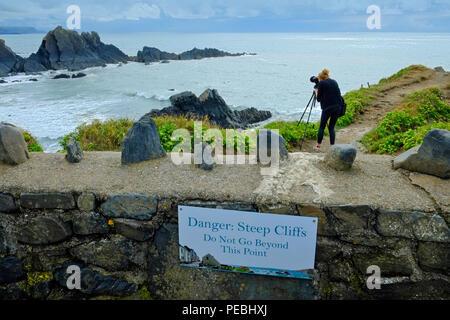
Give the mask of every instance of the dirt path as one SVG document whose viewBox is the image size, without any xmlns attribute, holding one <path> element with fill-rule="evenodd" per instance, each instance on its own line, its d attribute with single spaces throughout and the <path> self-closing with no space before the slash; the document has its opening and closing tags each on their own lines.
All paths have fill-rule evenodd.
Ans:
<svg viewBox="0 0 450 320">
<path fill-rule="evenodd" d="M 400 79 L 393 84 L 386 84 L 384 88 L 385 92 L 378 92 L 374 90 L 375 99 L 373 99 L 371 105 L 367 107 L 363 114 L 358 115 L 356 122 L 336 132 L 336 144 L 351 144 L 357 147 L 360 152 L 366 152 L 365 148 L 359 141 L 365 134 L 377 126 L 378 122 L 389 112 L 393 111 L 402 100 L 404 96 L 419 90 L 432 87 L 438 87 L 444 91 L 446 103 L 450 102 L 450 89 L 445 87 L 450 83 L 450 72 L 437 72 L 433 70 L 426 70 Z M 315 149 L 316 141 L 310 140 L 306 141 L 303 146 L 302 151 L 309 152 L 326 152 L 330 145 L 328 136 L 325 136 L 320 150 Z"/>
</svg>

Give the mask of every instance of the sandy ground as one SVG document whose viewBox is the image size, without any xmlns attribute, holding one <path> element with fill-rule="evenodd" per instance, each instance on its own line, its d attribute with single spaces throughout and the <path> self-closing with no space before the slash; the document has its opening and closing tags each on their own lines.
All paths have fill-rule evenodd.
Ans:
<svg viewBox="0 0 450 320">
<path fill-rule="evenodd" d="M 0 164 L 0 191 L 17 195 L 21 192 L 76 192 L 91 191 L 103 197 L 123 193 L 139 193 L 156 195 L 162 198 L 187 199 L 198 199 L 220 201 L 271 203 L 290 203 L 324 205 L 368 204 L 376 208 L 430 212 L 446 210 L 450 207 L 450 181 L 436 178 L 431 181 L 431 186 L 426 187 L 428 176 L 415 174 L 415 180 L 421 182 L 417 177 L 424 176 L 425 187 L 412 183 L 407 172 L 402 170 L 395 171 L 391 169 L 392 156 L 379 156 L 359 154 L 351 171 L 339 172 L 329 168 L 323 163 L 323 155 L 308 153 L 294 153 L 271 175 L 262 174 L 262 168 L 255 164 L 246 164 L 216 165 L 213 171 L 203 171 L 192 164 L 176 165 L 168 158 L 155 160 L 129 166 L 121 165 L 120 152 L 85 152 L 85 158 L 80 164 L 71 164 L 66 161 L 63 154 L 32 153 L 29 161 L 18 166 L 11 166 Z"/>
</svg>

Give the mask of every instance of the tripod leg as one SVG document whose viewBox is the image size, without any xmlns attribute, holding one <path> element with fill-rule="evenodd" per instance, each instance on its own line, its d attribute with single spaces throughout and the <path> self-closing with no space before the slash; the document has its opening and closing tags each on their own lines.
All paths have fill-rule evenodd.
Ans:
<svg viewBox="0 0 450 320">
<path fill-rule="evenodd" d="M 303 118 L 309 107 L 312 101 L 315 101 L 315 94 L 314 91 L 308 103 L 307 104 L 305 109 L 300 119 L 297 124 L 297 126 L 300 124 L 303 119 Z"/>
<path fill-rule="evenodd" d="M 311 105 L 310 111 L 308 117 L 308 118 L 305 129 L 301 144 L 300 145 L 300 150 L 301 150 L 306 137 L 308 127 L 312 111 L 313 107 L 315 106 L 315 102 L 316 100 L 314 99 L 312 104 Z"/>
</svg>

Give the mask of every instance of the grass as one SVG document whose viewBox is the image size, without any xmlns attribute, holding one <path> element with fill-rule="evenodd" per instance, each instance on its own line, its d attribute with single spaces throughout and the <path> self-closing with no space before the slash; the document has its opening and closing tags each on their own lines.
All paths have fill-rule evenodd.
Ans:
<svg viewBox="0 0 450 320">
<path fill-rule="evenodd" d="M 26 132 L 23 132 L 24 139 L 27 145 L 28 151 L 31 152 L 43 152 L 43 149 L 39 144 L 35 137 L 33 137 L 30 133 L 25 131 Z"/>
<path fill-rule="evenodd" d="M 443 101 L 443 93 L 437 88 L 430 88 L 415 92 L 405 97 L 397 109 L 387 114 L 375 129 L 364 136 L 361 142 L 368 148 L 369 152 L 375 152 L 379 154 L 387 153 L 392 154 L 403 150 L 407 150 L 413 147 L 421 144 L 426 133 L 433 129 L 443 129 L 450 130 L 450 106 Z"/>
<path fill-rule="evenodd" d="M 91 124 L 84 123 L 76 128 L 74 132 L 65 135 L 59 143 L 66 150 L 69 139 L 72 138 L 79 142 L 82 150 L 89 151 L 121 151 L 122 147 L 122 143 L 128 131 L 132 126 L 135 121 L 128 119 L 120 119 L 116 120 L 110 120 L 102 122 L 98 120 L 94 120 Z M 194 128 L 194 120 L 188 119 L 183 117 L 165 116 L 153 118 L 157 127 L 162 147 L 168 152 L 172 152 L 177 145 L 185 141 L 180 135 L 175 139 L 172 138 L 177 129 L 186 129 L 190 136 L 190 142 L 186 142 L 193 152 L 195 135 Z M 225 130 L 213 125 L 206 117 L 201 121 L 202 125 L 201 136 L 206 138 L 205 141 L 215 147 L 217 142 L 216 141 L 222 140 L 222 147 L 225 149 L 230 148 L 235 151 L 246 152 L 247 154 L 256 147 L 256 143 L 250 140 L 246 132 L 236 130 L 230 131 L 232 134 L 227 136 Z M 205 137 L 206 131 L 210 129 L 214 129 L 218 137 Z"/>
<path fill-rule="evenodd" d="M 433 128 L 448 128 L 448 105 L 444 105 L 440 97 L 442 93 L 435 91 L 414 94 L 406 97 L 400 109 L 386 115 L 378 127 L 363 138 L 363 142 L 371 152 L 384 153 L 394 153 L 400 149 L 406 149 L 420 143 L 427 131 Z M 362 88 L 348 92 L 343 96 L 347 106 L 347 113 L 338 119 L 336 126 L 337 130 L 353 123 L 363 114 L 377 96 L 395 87 L 427 79 L 433 70 L 421 65 L 411 65 L 386 78 L 381 79 L 379 83 L 368 88 Z M 65 149 L 71 136 L 79 141 L 82 149 L 86 151 L 120 151 L 124 137 L 134 122 L 128 119 L 102 121 L 96 120 L 90 124 L 82 124 L 72 133 L 64 137 L 60 142 L 61 146 Z M 194 121 L 181 117 L 164 116 L 154 118 L 163 148 L 168 152 L 172 151 L 184 138 L 172 139 L 172 135 L 179 129 L 187 129 L 191 137 L 190 147 L 192 152 L 194 143 Z M 207 118 L 202 120 L 202 134 L 203 138 L 208 129 L 216 129 L 222 140 L 222 145 L 225 150 L 230 148 L 248 153 L 256 147 L 254 142 L 248 138 L 245 132 L 234 131 L 232 136 L 226 137 L 225 130 L 211 124 Z M 291 151 L 298 147 L 305 131 L 306 124 L 302 122 L 297 127 L 297 121 L 275 121 L 263 127 L 271 130 L 277 129 L 286 141 L 287 148 Z M 317 139 L 320 120 L 309 125 L 306 134 L 306 139 Z M 205 140 L 215 148 L 217 142 L 215 138 L 209 137 Z M 325 135 L 330 134 L 326 128 Z M 450 88 L 449 83 L 446 89 Z"/>
</svg>

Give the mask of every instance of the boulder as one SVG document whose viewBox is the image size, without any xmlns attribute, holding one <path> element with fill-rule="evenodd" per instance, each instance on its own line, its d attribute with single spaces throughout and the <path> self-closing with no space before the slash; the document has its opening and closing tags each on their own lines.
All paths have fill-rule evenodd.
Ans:
<svg viewBox="0 0 450 320">
<path fill-rule="evenodd" d="M 153 159 L 161 158 L 166 156 L 166 152 L 161 145 L 158 131 L 155 123 L 151 116 L 147 114 L 141 118 L 138 122 L 134 123 L 128 132 L 123 142 L 122 154 L 121 158 L 122 164 L 126 164 L 137 163 Z"/>
<path fill-rule="evenodd" d="M 22 193 L 20 196 L 20 205 L 25 208 L 30 209 L 74 209 L 76 206 L 76 204 L 72 194 L 60 193 Z"/>
<path fill-rule="evenodd" d="M 343 144 L 339 145 L 334 145 L 329 148 L 325 156 L 325 163 L 330 167 L 334 169 L 339 171 L 343 171 L 351 169 L 357 153 L 357 149 L 353 145 L 347 144 Z"/>
<path fill-rule="evenodd" d="M 61 220 L 59 217 L 45 216 L 40 216 L 25 221 L 20 230 L 18 237 L 19 242 L 26 244 L 37 245 L 45 245 L 60 242 L 66 240 L 72 236 L 72 231 L 70 225 Z"/>
<path fill-rule="evenodd" d="M 200 120 L 207 117 L 211 123 L 223 128 L 239 128 L 243 129 L 248 127 L 252 124 L 258 122 L 263 121 L 271 117 L 270 111 L 259 111 L 253 108 L 247 109 L 240 111 L 233 111 L 226 103 L 216 90 L 207 89 L 198 98 L 193 92 L 183 92 L 179 94 L 173 95 L 170 99 L 172 106 L 159 110 L 153 110 L 148 114 L 153 117 L 166 115 L 173 116 L 181 116 Z"/>
<path fill-rule="evenodd" d="M 92 211 L 95 209 L 96 205 L 96 199 L 95 194 L 87 192 L 84 192 L 78 197 L 77 202 L 78 208 L 82 211 L 88 211 L 86 212 Z"/>
<path fill-rule="evenodd" d="M 70 266 L 77 266 L 80 268 L 81 278 L 81 287 L 80 291 L 85 294 L 98 296 L 102 295 L 107 296 L 117 296 L 122 297 L 129 296 L 136 291 L 136 285 L 124 279 L 109 275 L 105 275 L 88 267 L 81 263 L 71 261 L 67 261 L 56 268 L 53 273 L 53 277 L 61 287 L 67 289 L 67 282 L 70 276 L 70 274 L 66 272 Z"/>
<path fill-rule="evenodd" d="M 156 229 L 152 223 L 133 220 L 131 219 L 114 219 L 114 226 L 117 233 L 122 235 L 132 240 L 139 241 L 146 241 L 150 239 L 154 236 Z"/>
<path fill-rule="evenodd" d="M 441 66 L 437 66 L 439 67 L 435 67 L 434 70 L 438 72 L 446 72 L 444 68 Z"/>
<path fill-rule="evenodd" d="M 8 82 L 2 79 L 0 79 L 0 84 L 4 84 Z"/>
<path fill-rule="evenodd" d="M 411 171 L 433 175 L 445 179 L 450 178 L 450 131 L 442 129 L 433 129 L 426 134 L 421 145 L 413 148 L 396 157 L 393 161 L 393 168 L 395 169 L 402 168 Z"/>
<path fill-rule="evenodd" d="M 105 234 L 109 233 L 110 229 L 107 219 L 99 214 L 94 212 L 87 213 L 81 213 L 75 216 L 72 222 L 73 226 L 73 230 L 75 234 L 80 235 Z"/>
<path fill-rule="evenodd" d="M 70 249 L 70 254 L 74 257 L 82 261 L 87 264 L 92 264 L 110 271 L 127 271 L 132 265 L 132 260 L 134 253 L 133 245 L 131 241 L 117 236 L 110 239 L 103 239 L 99 241 L 93 241 Z"/>
<path fill-rule="evenodd" d="M 117 195 L 113 196 L 107 201 L 101 205 L 101 208 L 104 216 L 111 218 L 122 218 L 140 220 L 150 220 L 157 209 L 158 200 L 156 197 L 148 196 L 137 194 L 125 194 L 121 195 Z"/>
<path fill-rule="evenodd" d="M 274 161 L 278 161 L 287 159 L 289 154 L 287 149 L 285 139 L 280 135 L 273 131 L 266 129 L 262 129 L 258 132 L 257 141 L 257 156 L 258 162 L 261 162 L 265 164 L 270 160 Z M 272 155 L 272 148 L 276 148 L 275 152 L 278 152 L 278 155 Z M 278 146 L 275 145 L 276 143 L 272 146 L 272 141 L 278 141 Z"/>
<path fill-rule="evenodd" d="M 69 79 L 71 78 L 70 75 L 64 74 L 60 74 L 55 76 L 51 79 Z"/>
<path fill-rule="evenodd" d="M 83 152 L 78 142 L 75 140 L 71 138 L 68 143 L 67 146 L 67 153 L 65 157 L 68 162 L 73 163 L 80 163 L 83 158 Z"/>
<path fill-rule="evenodd" d="M 202 259 L 201 264 L 202 266 L 213 267 L 219 267 L 221 266 L 220 262 L 217 261 L 217 259 L 215 259 L 215 257 L 210 254 L 206 254 Z"/>
<path fill-rule="evenodd" d="M 208 144 L 206 142 L 202 142 L 195 146 L 194 150 L 194 154 L 196 167 L 200 168 L 207 171 L 211 171 L 214 167 L 214 160 L 212 147 Z"/>
<path fill-rule="evenodd" d="M 0 193 L 0 212 L 5 213 L 9 213 L 14 212 L 18 209 L 13 197 L 11 195 L 3 194 Z"/>
<path fill-rule="evenodd" d="M 84 73 L 78 73 L 76 74 L 72 74 L 71 78 L 80 78 L 88 76 Z"/>
<path fill-rule="evenodd" d="M 21 129 L 13 125 L 7 123 L 1 122 L 0 125 L 0 162 L 2 162 L 13 165 L 17 165 L 26 162 L 29 158 L 29 156 L 26 143 L 24 139 L 23 132 Z"/>
<path fill-rule="evenodd" d="M 23 265 L 21 260 L 13 256 L 9 256 L 4 258 L 0 258 L 0 284 L 11 283 L 17 282 L 27 277 L 24 271 Z"/>
</svg>

